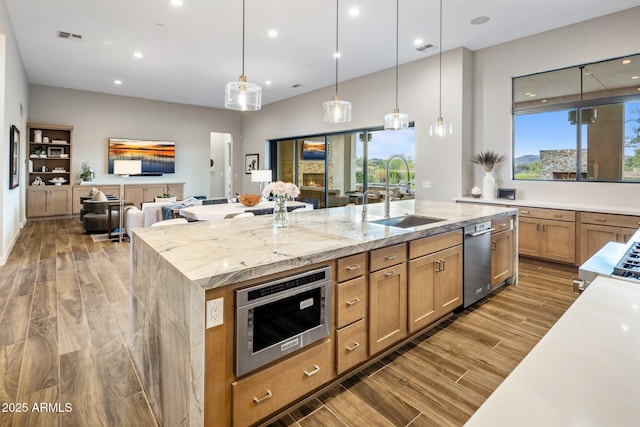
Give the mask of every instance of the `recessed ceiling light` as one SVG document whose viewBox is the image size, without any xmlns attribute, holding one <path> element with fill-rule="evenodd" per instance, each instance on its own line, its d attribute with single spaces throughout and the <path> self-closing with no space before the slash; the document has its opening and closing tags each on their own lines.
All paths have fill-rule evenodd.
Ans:
<svg viewBox="0 0 640 427">
<path fill-rule="evenodd" d="M 273 29 L 268 31 L 268 36 L 272 38 L 273 38 L 277 37 L 278 33 L 276 30 Z"/>
<path fill-rule="evenodd" d="M 122 81 L 118 79 L 116 79 L 115 81 L 114 79 L 114 84 L 117 85 L 121 85 L 122 83 Z"/>
<path fill-rule="evenodd" d="M 541 100 L 542 103 L 546 103 L 549 101 L 546 99 Z"/>
<path fill-rule="evenodd" d="M 353 7 L 349 9 L 349 15 L 354 17 L 359 15 L 360 13 L 360 9 L 356 7 Z"/>
<path fill-rule="evenodd" d="M 489 21 L 490 19 L 489 17 L 485 16 L 479 16 L 481 17 L 477 17 L 471 20 L 470 23 L 474 25 L 480 25 L 485 23 Z"/>
<path fill-rule="evenodd" d="M 269 86 L 270 85 L 272 84 L 272 81 L 268 80 L 266 82 L 265 80 L 265 85 Z"/>
<path fill-rule="evenodd" d="M 413 44 L 417 46 L 420 45 L 422 45 L 424 43 L 423 39 L 417 38 L 415 40 L 414 38 Z"/>
<path fill-rule="evenodd" d="M 140 59 L 144 57 L 143 56 L 142 52 L 137 51 L 133 53 L 134 58 Z"/>
<path fill-rule="evenodd" d="M 640 76 L 636 75 L 634 76 L 633 76 L 630 78 L 635 80 L 636 79 L 640 79 Z"/>
<path fill-rule="evenodd" d="M 341 56 L 342 55 L 338 52 L 335 52 L 333 55 L 334 58 L 340 58 Z"/>
<path fill-rule="evenodd" d="M 534 93 L 528 93 L 527 96 L 531 97 L 535 97 L 537 95 Z"/>
<path fill-rule="evenodd" d="M 631 63 L 631 60 L 629 59 L 624 59 L 622 62 L 622 64 L 626 65 Z"/>
<path fill-rule="evenodd" d="M 183 6 L 183 0 L 171 0 L 170 4 L 176 7 L 180 7 Z"/>
</svg>

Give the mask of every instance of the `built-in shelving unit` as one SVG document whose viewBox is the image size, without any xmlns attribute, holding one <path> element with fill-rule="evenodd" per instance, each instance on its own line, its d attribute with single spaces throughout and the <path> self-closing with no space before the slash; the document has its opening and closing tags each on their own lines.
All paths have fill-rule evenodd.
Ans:
<svg viewBox="0 0 640 427">
<path fill-rule="evenodd" d="M 36 123 L 28 123 L 27 126 L 29 167 L 28 170 L 28 182 L 30 186 L 39 177 L 45 185 L 70 185 L 72 176 L 71 173 L 71 150 L 73 126 L 44 124 Z"/>
</svg>

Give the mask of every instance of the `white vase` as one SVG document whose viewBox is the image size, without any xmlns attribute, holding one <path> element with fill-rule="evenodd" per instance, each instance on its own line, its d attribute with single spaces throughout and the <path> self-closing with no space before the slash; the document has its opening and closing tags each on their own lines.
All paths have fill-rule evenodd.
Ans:
<svg viewBox="0 0 640 427">
<path fill-rule="evenodd" d="M 487 171 L 482 181 L 482 198 L 486 200 L 492 200 L 496 198 L 495 191 L 495 179 L 493 176 L 492 171 Z"/>
</svg>

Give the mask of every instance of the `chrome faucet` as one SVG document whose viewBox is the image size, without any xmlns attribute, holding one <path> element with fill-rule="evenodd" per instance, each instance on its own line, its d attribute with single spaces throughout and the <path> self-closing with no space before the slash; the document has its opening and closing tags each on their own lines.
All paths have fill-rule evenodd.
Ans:
<svg viewBox="0 0 640 427">
<path fill-rule="evenodd" d="M 389 177 L 390 169 L 389 171 L 391 161 L 395 158 L 399 159 L 403 161 L 407 169 L 407 193 L 411 192 L 410 191 L 410 167 L 406 159 L 402 156 L 396 154 L 391 156 L 387 161 L 386 168 L 385 193 L 385 197 L 384 204 L 385 202 L 384 218 L 389 220 L 390 216 L 390 200 Z"/>
<path fill-rule="evenodd" d="M 373 193 L 371 194 L 375 196 L 376 194 L 373 190 L 368 190 L 363 193 L 363 198 L 362 217 L 362 222 L 365 222 L 367 218 L 367 197 L 369 193 Z"/>
</svg>

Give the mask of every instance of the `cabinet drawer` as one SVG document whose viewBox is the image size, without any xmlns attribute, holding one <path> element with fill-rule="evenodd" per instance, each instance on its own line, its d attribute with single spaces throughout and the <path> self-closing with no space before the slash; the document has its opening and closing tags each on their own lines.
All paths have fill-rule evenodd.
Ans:
<svg viewBox="0 0 640 427">
<path fill-rule="evenodd" d="M 640 217 L 623 215 L 586 212 L 581 212 L 581 222 L 584 223 L 602 225 L 606 225 L 619 227 L 636 228 L 640 227 Z"/>
<path fill-rule="evenodd" d="M 415 240 L 414 240 L 409 243 L 409 257 L 412 259 L 442 250 L 451 247 L 462 244 L 462 229 L 450 232 Z"/>
<path fill-rule="evenodd" d="M 337 261 L 337 281 L 342 282 L 365 274 L 367 270 L 366 259 L 366 254 L 363 253 L 358 254 L 342 258 Z"/>
<path fill-rule="evenodd" d="M 511 229 L 511 225 L 513 218 L 510 217 L 506 218 L 492 221 L 492 228 L 494 228 L 493 234 L 499 233 L 499 232 Z"/>
<path fill-rule="evenodd" d="M 564 210 L 550 209 L 537 208 L 523 207 L 518 207 L 520 217 L 528 217 L 545 219 L 549 219 L 561 221 L 570 221 L 575 222 L 575 211 Z"/>
<path fill-rule="evenodd" d="M 374 250 L 370 252 L 370 271 L 375 271 L 394 265 L 401 263 L 406 261 L 406 246 L 405 242 L 400 244 L 391 246 Z"/>
<path fill-rule="evenodd" d="M 365 277 L 360 277 L 346 282 L 341 283 L 336 286 L 337 320 L 335 325 L 338 329 L 365 317 L 367 305 L 366 302 L 366 281 Z"/>
<path fill-rule="evenodd" d="M 275 412 L 306 394 L 319 387 L 333 378 L 333 370 L 332 343 L 330 339 L 282 362 L 265 369 L 246 378 L 237 381 L 232 384 L 234 425 L 243 426 L 251 425 Z"/>
<path fill-rule="evenodd" d="M 367 338 L 366 321 L 362 319 L 353 324 L 336 331 L 336 351 L 337 373 L 340 374 L 366 360 L 368 355 L 366 342 Z"/>
</svg>

